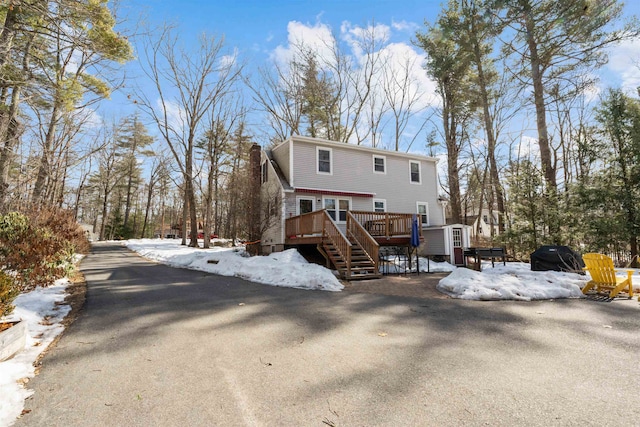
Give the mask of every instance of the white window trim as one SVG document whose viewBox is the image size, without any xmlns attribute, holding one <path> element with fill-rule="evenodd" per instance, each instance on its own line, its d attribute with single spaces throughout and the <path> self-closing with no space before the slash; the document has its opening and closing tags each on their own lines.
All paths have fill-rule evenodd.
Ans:
<svg viewBox="0 0 640 427">
<path fill-rule="evenodd" d="M 332 148 L 316 146 L 316 173 L 320 175 L 333 175 L 334 166 L 333 161 L 333 153 Z M 319 151 L 321 150 L 330 152 L 329 153 L 329 161 L 330 171 L 328 172 L 323 172 L 319 170 Z"/>
<path fill-rule="evenodd" d="M 351 197 L 329 196 L 323 196 L 322 201 L 322 208 L 325 209 L 325 199 L 334 199 L 336 202 L 335 208 L 336 216 L 335 222 L 338 224 L 344 224 L 347 222 L 345 221 L 340 221 L 339 219 L 339 215 L 340 207 L 339 209 L 340 201 L 341 200 L 347 200 L 349 203 L 349 207 L 348 211 L 352 210 L 353 202 L 352 204 L 352 199 Z"/>
<path fill-rule="evenodd" d="M 311 200 L 312 202 L 312 211 L 316 211 L 316 201 L 315 197 L 307 196 L 296 196 L 296 216 L 301 215 L 300 210 L 300 200 Z"/>
<path fill-rule="evenodd" d="M 416 202 L 416 212 L 419 217 L 419 223 L 421 227 L 427 226 L 431 225 L 430 224 L 429 205 L 428 202 L 423 202 L 420 201 Z M 419 207 L 420 205 L 424 205 L 426 208 L 426 212 L 427 222 L 426 224 L 422 223 L 421 212 L 420 214 Z"/>
<path fill-rule="evenodd" d="M 372 163 L 373 173 L 376 174 L 381 174 L 386 175 L 387 167 L 386 156 L 374 154 L 373 156 L 372 154 Z M 382 159 L 383 163 L 384 171 L 376 171 L 375 166 L 375 160 L 378 159 Z"/>
<path fill-rule="evenodd" d="M 421 165 L 421 161 L 409 160 L 409 180 L 411 184 L 420 185 L 421 185 L 422 181 Z M 412 180 L 411 167 L 412 164 L 417 164 L 418 166 L 418 181 L 416 182 Z"/>
<path fill-rule="evenodd" d="M 375 212 L 376 206 L 375 207 L 376 202 L 382 202 L 383 204 L 383 212 L 387 212 L 387 206 L 386 199 L 373 199 L 373 212 Z"/>
</svg>

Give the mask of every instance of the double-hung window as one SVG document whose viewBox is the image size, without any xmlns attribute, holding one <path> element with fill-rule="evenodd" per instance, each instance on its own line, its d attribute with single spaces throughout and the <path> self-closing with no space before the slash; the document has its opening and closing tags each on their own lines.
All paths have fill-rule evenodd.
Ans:
<svg viewBox="0 0 640 427">
<path fill-rule="evenodd" d="M 374 155 L 373 158 L 373 171 L 374 173 L 385 174 L 386 172 L 386 157 L 384 156 Z"/>
<path fill-rule="evenodd" d="M 428 203 L 424 202 L 417 202 L 417 212 L 421 226 L 428 226 L 429 224 Z"/>
<path fill-rule="evenodd" d="M 410 182 L 416 184 L 420 184 L 421 182 L 421 166 L 419 161 L 411 161 L 409 162 L 410 168 Z"/>
<path fill-rule="evenodd" d="M 380 199 L 374 199 L 373 202 L 374 212 L 386 212 L 386 200 Z"/>
<path fill-rule="evenodd" d="M 330 148 L 326 148 L 316 147 L 317 161 L 317 174 L 332 174 L 332 152 Z"/>
</svg>

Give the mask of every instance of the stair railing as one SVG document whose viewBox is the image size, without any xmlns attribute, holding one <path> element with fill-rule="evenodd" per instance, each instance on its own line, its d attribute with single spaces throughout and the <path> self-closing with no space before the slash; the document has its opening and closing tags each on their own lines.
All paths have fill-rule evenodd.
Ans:
<svg viewBox="0 0 640 427">
<path fill-rule="evenodd" d="M 358 221 L 354 215 L 349 211 L 347 214 L 347 236 L 353 239 L 363 250 L 372 263 L 374 264 L 376 273 L 378 272 L 379 262 L 379 245 L 375 239 L 370 234 Z"/>
<path fill-rule="evenodd" d="M 323 229 L 323 237 L 329 241 L 334 247 L 346 264 L 346 277 L 351 278 L 351 257 L 352 245 L 346 237 L 338 227 L 332 217 L 328 214 L 326 210 L 323 210 L 324 214 Z"/>
</svg>

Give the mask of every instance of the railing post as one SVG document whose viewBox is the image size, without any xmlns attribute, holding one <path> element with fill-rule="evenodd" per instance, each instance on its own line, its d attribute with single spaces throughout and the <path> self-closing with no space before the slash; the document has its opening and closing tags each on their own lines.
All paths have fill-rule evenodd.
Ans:
<svg viewBox="0 0 640 427">
<path fill-rule="evenodd" d="M 387 239 L 390 238 L 390 220 L 389 213 L 385 213 L 385 236 Z"/>
</svg>

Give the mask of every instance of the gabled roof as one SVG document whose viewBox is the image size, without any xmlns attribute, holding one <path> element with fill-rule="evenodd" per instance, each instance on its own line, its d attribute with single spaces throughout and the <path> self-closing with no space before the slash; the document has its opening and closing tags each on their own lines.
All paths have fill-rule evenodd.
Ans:
<svg viewBox="0 0 640 427">
<path fill-rule="evenodd" d="M 268 159 L 275 171 L 275 172 L 284 191 L 294 191 L 293 187 L 289 183 L 284 174 L 272 156 L 271 150 L 264 150 L 265 153 Z"/>
<path fill-rule="evenodd" d="M 359 151 L 368 152 L 372 154 L 377 154 L 385 156 L 394 156 L 417 160 L 431 161 L 436 163 L 440 160 L 434 157 L 426 156 L 422 154 L 407 153 L 387 150 L 354 144 L 334 141 L 318 138 L 294 135 L 274 147 L 273 150 L 276 150 L 292 141 L 297 141 L 330 147 L 343 148 Z"/>
</svg>

